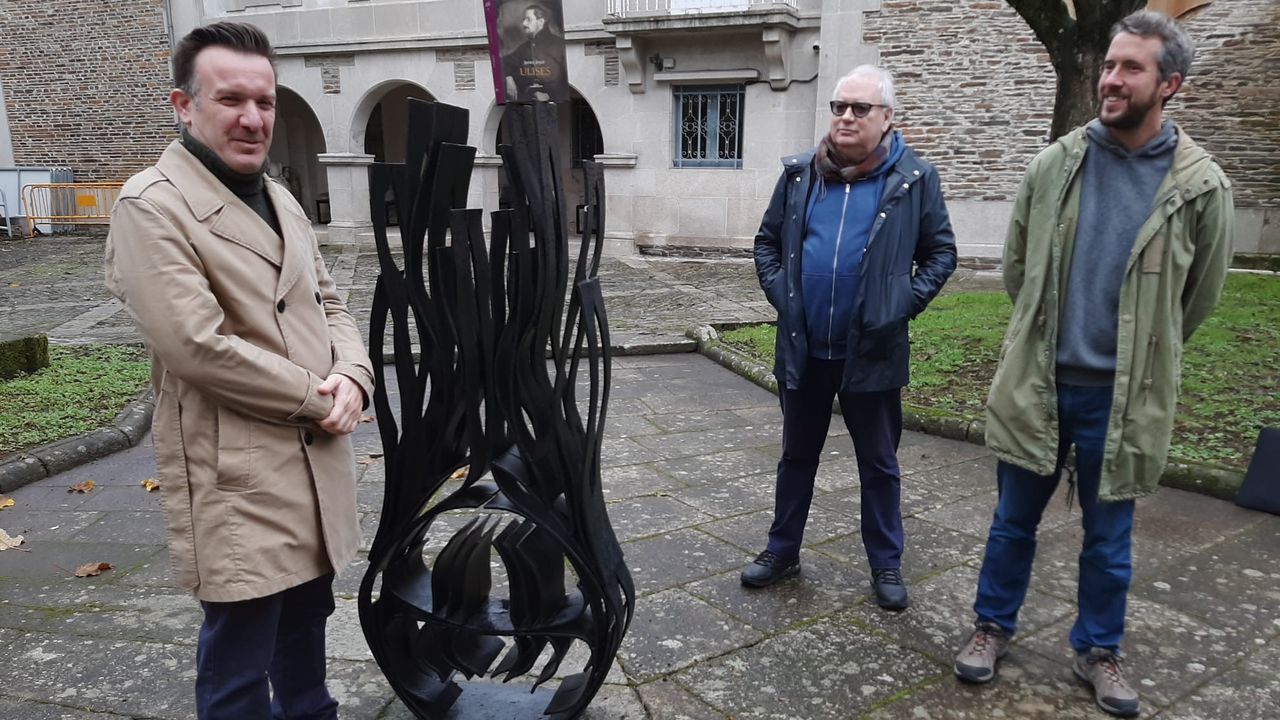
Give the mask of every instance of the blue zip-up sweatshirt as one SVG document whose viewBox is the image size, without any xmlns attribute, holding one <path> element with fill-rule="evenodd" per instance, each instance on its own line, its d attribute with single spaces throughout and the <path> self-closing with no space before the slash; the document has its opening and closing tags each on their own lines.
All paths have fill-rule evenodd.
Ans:
<svg viewBox="0 0 1280 720">
<path fill-rule="evenodd" d="M 861 262 L 884 190 L 885 176 L 902 155 L 905 146 L 899 134 L 894 133 L 888 157 L 867 176 L 848 184 L 837 181 L 815 183 L 808 202 L 801 268 L 802 288 L 809 356 L 824 359 L 844 359 L 847 355 L 847 338 L 858 288 Z"/>
</svg>

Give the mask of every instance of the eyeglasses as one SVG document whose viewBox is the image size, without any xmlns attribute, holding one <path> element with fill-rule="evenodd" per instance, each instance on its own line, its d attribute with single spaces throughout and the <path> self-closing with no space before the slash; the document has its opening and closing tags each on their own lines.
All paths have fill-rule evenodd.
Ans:
<svg viewBox="0 0 1280 720">
<path fill-rule="evenodd" d="M 833 99 L 830 103 L 830 108 L 833 115 L 839 117 L 844 115 L 847 110 L 851 110 L 855 118 L 864 118 L 869 114 L 872 108 L 887 108 L 890 106 L 879 104 L 856 102 L 846 102 Z"/>
</svg>

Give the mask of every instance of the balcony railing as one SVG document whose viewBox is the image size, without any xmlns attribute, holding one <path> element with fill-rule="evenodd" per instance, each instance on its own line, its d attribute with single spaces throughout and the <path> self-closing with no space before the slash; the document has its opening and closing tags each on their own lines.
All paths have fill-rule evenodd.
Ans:
<svg viewBox="0 0 1280 720">
<path fill-rule="evenodd" d="M 608 15 L 614 17 L 625 17 L 641 15 L 668 14 L 672 15 L 705 13 L 728 12 L 763 6 L 781 6 L 797 9 L 796 0 L 608 0 Z"/>
</svg>

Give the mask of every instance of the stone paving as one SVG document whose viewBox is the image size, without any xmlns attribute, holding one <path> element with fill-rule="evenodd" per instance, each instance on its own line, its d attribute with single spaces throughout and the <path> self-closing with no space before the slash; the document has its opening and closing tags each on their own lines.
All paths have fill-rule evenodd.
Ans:
<svg viewBox="0 0 1280 720">
<path fill-rule="evenodd" d="M 825 450 L 799 577 L 762 591 L 741 588 L 737 572 L 762 547 L 772 504 L 772 476 L 781 440 L 776 397 L 694 353 L 616 357 L 603 463 L 607 504 L 639 591 L 636 616 L 609 680 L 586 715 L 594 719 L 835 718 L 944 719 L 1105 717 L 1071 677 L 1066 636 L 1073 618 L 1080 510 L 1055 497 L 1043 522 L 1039 554 L 1019 636 L 996 681 L 988 687 L 963 687 L 950 676 L 950 657 L 967 633 L 977 568 L 994 499 L 993 458 L 980 446 L 906 432 L 901 449 L 910 610 L 887 614 L 871 603 L 859 528 L 858 479 L 850 442 L 837 421 Z M 0 551 L 0 719 L 192 718 L 194 642 L 201 611 L 191 598 L 170 586 L 159 497 L 138 484 L 155 473 L 150 442 L 18 490 L 14 507 L 0 511 L 0 529 L 27 537 L 22 550 Z M 1166 488 L 1140 504 L 1135 532 L 1135 579 L 1129 607 L 1128 667 L 1146 701 L 1143 716 L 1172 720 L 1275 720 L 1280 711 L 1280 519 L 1207 497 Z M 766 317 L 749 261 L 703 262 L 633 258 L 607 260 L 601 274 L 616 336 L 678 344 L 690 320 L 734 322 Z M 13 265 L 0 242 L 0 322 L 49 331 L 56 342 L 126 341 L 133 337 L 85 264 L 97 261 L 89 243 L 55 242 Z M 329 641 L 331 684 L 346 720 L 408 720 L 370 657 L 359 630 L 354 600 L 364 561 L 340 575 Z M 367 550 L 381 505 L 383 474 L 373 423 L 358 429 L 359 498 Z M 350 245 L 327 251 L 334 276 L 349 288 L 356 314 L 367 313 L 372 249 Z M 72 578 L 71 569 L 98 560 L 114 565 L 98 578 Z M 67 493 L 70 486 L 90 478 L 98 487 L 89 494 Z M 475 718 L 464 693 L 456 716 Z"/>
</svg>

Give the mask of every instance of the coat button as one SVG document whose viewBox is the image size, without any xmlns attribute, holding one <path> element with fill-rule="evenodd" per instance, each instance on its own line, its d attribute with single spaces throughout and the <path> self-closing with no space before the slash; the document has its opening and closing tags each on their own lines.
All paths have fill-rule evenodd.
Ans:
<svg viewBox="0 0 1280 720">
<path fill-rule="evenodd" d="M 920 175 L 920 171 L 918 170 L 913 170 L 913 175 L 918 176 Z"/>
<path fill-rule="evenodd" d="M 282 299 L 278 301 L 276 307 L 279 313 L 283 313 L 286 308 L 286 301 Z"/>
<path fill-rule="evenodd" d="M 791 337 L 795 338 L 797 334 L 796 331 L 792 331 L 791 333 Z"/>
<path fill-rule="evenodd" d="M 793 180 L 796 182 L 800 182 L 801 178 L 799 177 L 797 177 Z"/>
<path fill-rule="evenodd" d="M 309 446 L 313 444 L 314 440 L 314 435 L 310 432 L 305 432 L 303 438 L 305 445 Z"/>
<path fill-rule="evenodd" d="M 879 215 L 880 219 L 881 217 L 882 219 L 887 217 L 886 212 L 880 212 Z"/>
<path fill-rule="evenodd" d="M 789 297 L 794 297 L 794 291 L 789 291 Z"/>
<path fill-rule="evenodd" d="M 795 255 L 794 251 L 793 253 L 792 251 L 789 256 L 792 259 L 794 259 Z"/>
<path fill-rule="evenodd" d="M 904 182 L 902 186 L 904 190 L 909 188 L 909 183 Z"/>
<path fill-rule="evenodd" d="M 317 290 L 314 294 L 314 297 L 317 304 L 322 304 L 322 300 L 321 295 Z"/>
</svg>

